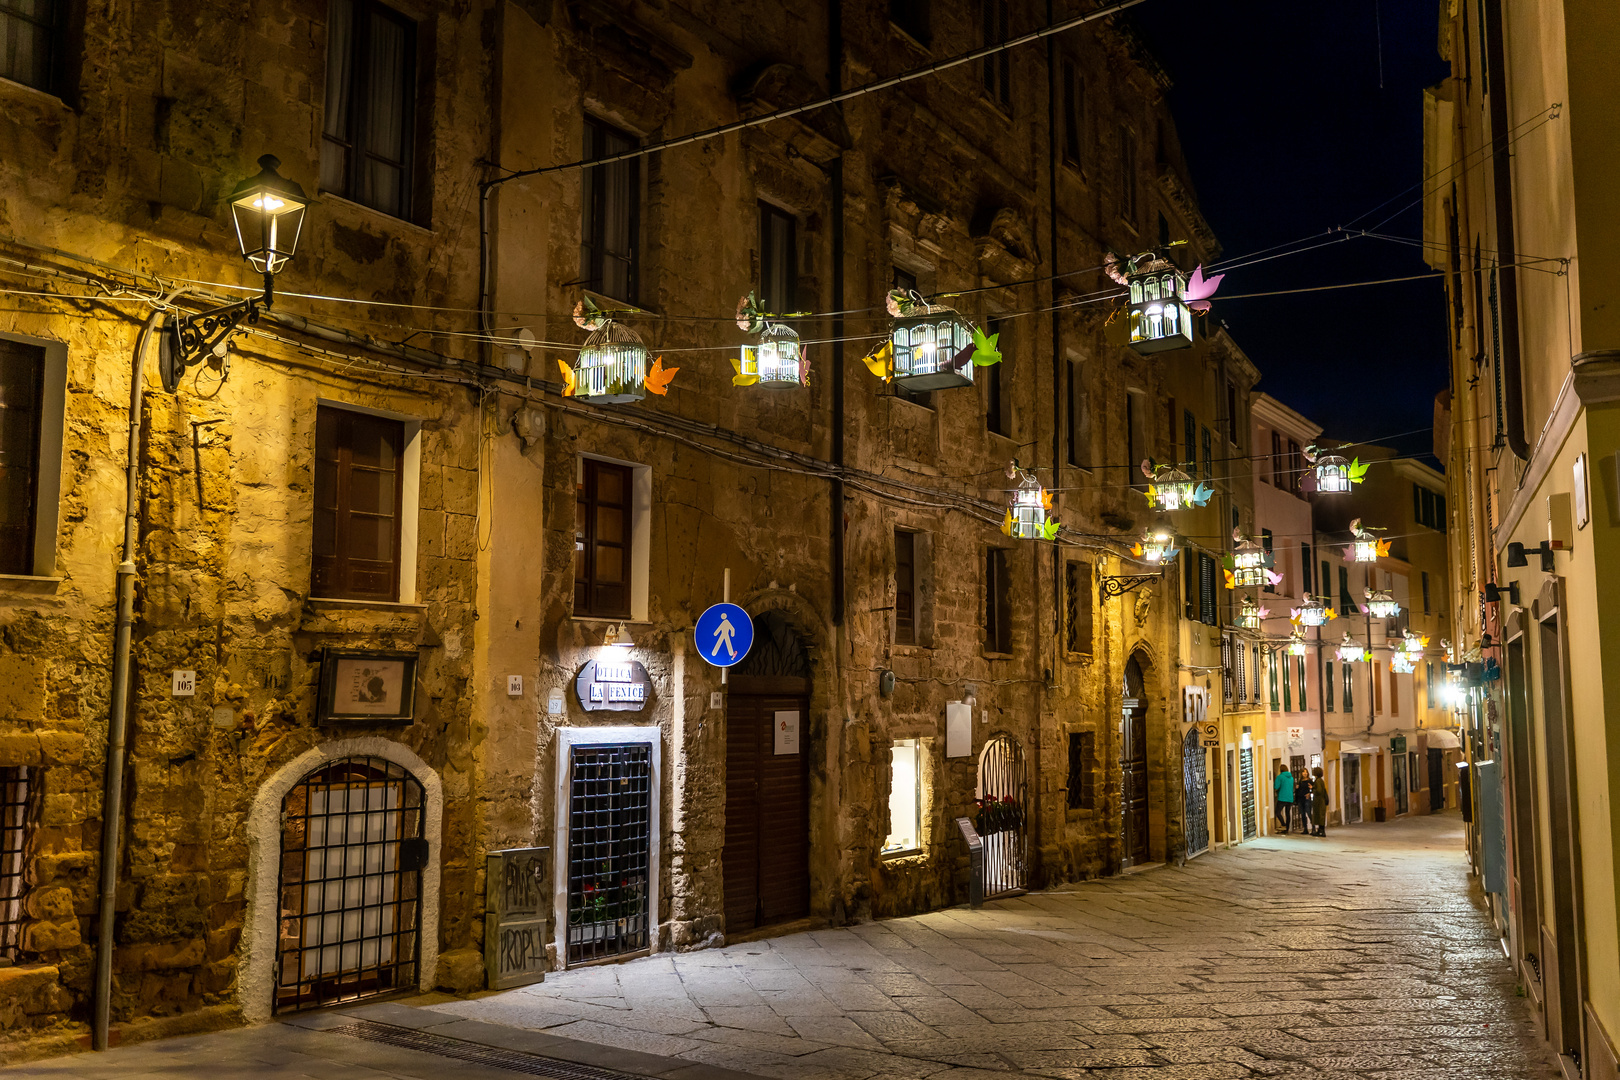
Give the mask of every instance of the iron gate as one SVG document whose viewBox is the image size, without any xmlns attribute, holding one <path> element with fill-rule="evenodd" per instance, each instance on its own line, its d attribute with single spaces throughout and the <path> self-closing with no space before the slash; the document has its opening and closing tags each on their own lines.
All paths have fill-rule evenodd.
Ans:
<svg viewBox="0 0 1620 1080">
<path fill-rule="evenodd" d="M 283 800 L 277 971 L 274 1007 L 276 1013 L 314 1008 L 415 987 L 419 981 L 421 871 L 427 862 L 428 846 L 422 835 L 424 804 L 422 785 L 400 765 L 379 757 L 355 756 L 327 764 L 303 777 Z"/>
<path fill-rule="evenodd" d="M 570 751 L 569 853 L 567 960 L 571 964 L 622 956 L 649 948 L 648 902 L 651 825 L 652 746 L 648 743 L 576 745 Z"/>
<path fill-rule="evenodd" d="M 1256 794 L 1254 764 L 1254 752 L 1252 747 L 1245 747 L 1240 750 L 1240 780 L 1243 838 L 1247 840 L 1255 838 L 1258 833 L 1256 807 Z"/>
<path fill-rule="evenodd" d="M 1207 754 L 1201 743 L 1199 728 L 1195 725 L 1187 734 L 1184 744 L 1185 837 L 1187 855 L 1191 856 L 1207 849 L 1209 842 L 1207 799 Z"/>
<path fill-rule="evenodd" d="M 999 734 L 988 740 L 979 759 L 977 800 L 979 807 L 975 825 L 984 841 L 985 897 L 989 898 L 1020 892 L 1027 888 L 1027 778 L 1023 754 L 1016 740 L 1006 734 Z"/>
</svg>

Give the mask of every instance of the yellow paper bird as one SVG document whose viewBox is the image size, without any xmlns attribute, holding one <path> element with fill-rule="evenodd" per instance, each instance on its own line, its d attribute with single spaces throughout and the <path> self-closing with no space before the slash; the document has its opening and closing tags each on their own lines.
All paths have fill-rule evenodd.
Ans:
<svg viewBox="0 0 1620 1080">
<path fill-rule="evenodd" d="M 863 362 L 874 375 L 887 382 L 892 378 L 891 368 L 893 356 L 892 341 L 886 339 L 883 343 L 863 358 Z"/>
<path fill-rule="evenodd" d="M 1010 507 L 1006 512 L 1006 514 L 1000 530 L 1006 535 L 1011 536 L 1013 532 L 1014 519 Z"/>
<path fill-rule="evenodd" d="M 1235 579 L 1232 570 L 1223 570 L 1225 581 L 1225 587 L 1229 589 L 1235 589 Z"/>
<path fill-rule="evenodd" d="M 749 374 L 742 371 L 741 359 L 733 356 L 730 360 L 735 373 L 732 379 L 733 386 L 746 386 L 758 384 L 759 378 L 757 373 Z"/>
<path fill-rule="evenodd" d="M 1325 610 L 1326 620 L 1330 622 L 1334 620 L 1338 617 L 1337 612 L 1333 609 L 1329 608 Z"/>
<path fill-rule="evenodd" d="M 654 361 L 645 379 L 645 385 L 648 392 L 667 397 L 668 386 L 674 376 L 680 369 L 676 368 L 664 369 L 661 356 Z"/>
<path fill-rule="evenodd" d="M 563 396 L 574 396 L 576 388 L 576 381 L 573 369 L 559 357 L 557 361 L 564 380 Z"/>
<path fill-rule="evenodd" d="M 1133 555 L 1139 558 L 1143 553 L 1143 546 L 1139 540 L 1133 546 L 1131 550 Z"/>
</svg>

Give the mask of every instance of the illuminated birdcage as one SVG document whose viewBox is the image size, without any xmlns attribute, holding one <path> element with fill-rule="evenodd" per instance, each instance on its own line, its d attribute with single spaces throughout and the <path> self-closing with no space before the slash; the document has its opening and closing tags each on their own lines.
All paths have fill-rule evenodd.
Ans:
<svg viewBox="0 0 1620 1080">
<path fill-rule="evenodd" d="M 1391 656 L 1390 669 L 1392 674 L 1413 674 L 1416 669 L 1415 664 L 1405 653 L 1397 652 Z"/>
<path fill-rule="evenodd" d="M 1404 639 L 1396 655 L 1404 657 L 1405 661 L 1414 666 L 1425 658 L 1425 652 L 1428 639 L 1408 630 L 1404 633 Z"/>
<path fill-rule="evenodd" d="M 1358 643 L 1354 642 L 1347 631 L 1342 642 L 1336 649 L 1336 654 L 1339 660 L 1345 664 L 1365 661 L 1368 656 L 1367 650 Z"/>
<path fill-rule="evenodd" d="M 589 402 L 611 404 L 638 401 L 644 399 L 647 370 L 647 350 L 639 334 L 608 317 L 590 334 L 580 352 L 573 372 L 575 383 L 574 396 Z"/>
<path fill-rule="evenodd" d="M 975 365 L 973 361 L 974 344 L 973 329 L 953 308 L 919 303 L 911 306 L 908 314 L 894 320 L 891 330 L 893 381 L 908 390 L 923 391 L 969 386 L 973 384 Z"/>
<path fill-rule="evenodd" d="M 1377 618 L 1398 618 L 1401 613 L 1401 605 L 1394 599 L 1390 590 L 1370 590 L 1364 590 L 1368 611 L 1371 616 Z"/>
<path fill-rule="evenodd" d="M 1297 621 L 1300 626 L 1320 627 L 1326 624 L 1332 618 L 1332 613 L 1320 597 L 1307 596 L 1294 612 Z"/>
<path fill-rule="evenodd" d="M 1191 347 L 1194 341 L 1193 314 L 1182 297 L 1186 282 L 1184 275 L 1170 263 L 1155 258 L 1139 271 L 1125 273 L 1129 296 L 1130 346 L 1141 354 Z"/>
<path fill-rule="evenodd" d="M 1307 644 L 1302 629 L 1296 628 L 1289 640 L 1287 651 L 1290 655 L 1303 656 L 1307 655 Z"/>
<path fill-rule="evenodd" d="M 1173 534 L 1167 529 L 1150 527 L 1143 534 L 1134 551 L 1143 561 L 1162 564 L 1171 561 L 1177 553 Z"/>
<path fill-rule="evenodd" d="M 1315 465 L 1315 488 L 1318 493 L 1345 493 L 1351 490 L 1350 462 L 1338 454 L 1327 454 L 1317 458 Z"/>
<path fill-rule="evenodd" d="M 1153 475 L 1152 492 L 1155 508 L 1162 511 L 1174 511 L 1194 505 L 1196 484 L 1187 473 L 1173 466 L 1160 469 Z"/>
<path fill-rule="evenodd" d="M 1245 597 L 1241 603 L 1233 619 L 1233 623 L 1237 628 L 1251 630 L 1259 630 L 1268 611 L 1260 605 L 1254 597 Z"/>
<path fill-rule="evenodd" d="M 802 369 L 802 349 L 799 336 L 791 327 L 779 322 L 767 322 L 760 333 L 758 342 L 744 345 L 741 351 L 739 375 L 757 377 L 757 385 L 776 388 L 796 387 L 803 384 Z"/>
<path fill-rule="evenodd" d="M 1232 588 L 1262 587 L 1267 582 L 1267 570 L 1274 565 L 1274 557 L 1259 542 L 1250 537 L 1244 537 L 1238 541 L 1231 556 Z"/>
<path fill-rule="evenodd" d="M 1032 474 L 1025 472 L 1013 496 L 1011 507 L 1012 525 L 1012 536 L 1022 539 L 1040 539 L 1044 537 L 1043 525 L 1046 519 L 1046 499 L 1043 487 Z"/>
</svg>

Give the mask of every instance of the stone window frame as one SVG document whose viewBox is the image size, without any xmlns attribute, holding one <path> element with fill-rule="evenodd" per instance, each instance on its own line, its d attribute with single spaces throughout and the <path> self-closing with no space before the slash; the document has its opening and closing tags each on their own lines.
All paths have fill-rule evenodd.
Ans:
<svg viewBox="0 0 1620 1080">
<path fill-rule="evenodd" d="M 632 482 L 630 520 L 631 537 L 629 571 L 630 575 L 630 604 L 628 616 L 606 616 L 574 613 L 572 599 L 572 568 L 570 564 L 569 606 L 571 620 L 584 623 L 646 623 L 649 618 L 653 470 L 649 465 L 596 452 L 579 451 L 575 456 L 572 478 L 576 490 L 582 476 L 586 458 L 631 469 Z"/>
<path fill-rule="evenodd" d="M 28 865 L 33 836 L 37 828 L 42 776 L 39 766 L 20 764 L 0 767 L 0 959 L 18 963 L 29 919 L 26 904 L 30 889 L 28 881 Z"/>
<path fill-rule="evenodd" d="M 996 659 L 1013 658 L 1016 644 L 1013 631 L 1012 604 L 1013 548 L 990 544 L 983 547 L 980 563 L 981 575 L 981 597 L 980 610 L 981 652 L 986 657 Z M 999 566 L 996 560 L 996 553 L 1000 553 Z M 994 646 L 1005 646 L 1001 650 Z"/>
<path fill-rule="evenodd" d="M 891 624 L 891 641 L 896 648 L 902 650 L 931 650 L 935 644 L 934 533 L 924 526 L 912 524 L 904 520 L 897 520 L 892 528 L 897 546 L 900 533 L 912 537 L 912 593 L 913 633 L 911 641 L 900 641 L 898 622 L 899 599 L 898 552 L 896 548 L 890 548 L 895 570 L 895 609 Z"/>
<path fill-rule="evenodd" d="M 929 744 L 932 740 L 919 736 L 900 735 L 890 739 L 890 763 L 888 769 L 887 797 L 883 803 L 892 828 L 885 836 L 892 835 L 893 802 L 895 787 L 895 771 L 893 765 L 893 751 L 903 746 L 908 747 L 914 752 L 915 767 L 914 786 L 914 805 L 916 846 L 880 851 L 880 860 L 885 862 L 923 857 L 929 849 L 928 808 L 930 786 L 927 781 L 930 759 Z"/>
<path fill-rule="evenodd" d="M 0 575 L 0 581 L 56 583 L 63 579 L 56 574 L 57 543 L 61 509 L 67 374 L 67 345 L 63 342 L 16 333 L 0 332 L 0 339 L 43 350 L 42 380 L 36 449 L 35 510 L 33 551 L 28 574 Z"/>
<path fill-rule="evenodd" d="M 315 406 L 342 410 L 401 422 L 403 430 L 403 447 L 400 459 L 401 478 L 398 515 L 399 547 L 398 583 L 393 601 L 312 596 L 310 600 L 370 607 L 390 607 L 417 604 L 417 573 L 419 558 L 420 490 L 422 444 L 422 421 L 419 416 L 365 406 L 334 398 L 318 397 Z M 314 486 L 312 481 L 309 490 L 310 522 L 313 530 Z M 311 425 L 309 434 L 312 455 L 316 429 Z M 311 458 L 311 481 L 315 463 Z"/>
</svg>

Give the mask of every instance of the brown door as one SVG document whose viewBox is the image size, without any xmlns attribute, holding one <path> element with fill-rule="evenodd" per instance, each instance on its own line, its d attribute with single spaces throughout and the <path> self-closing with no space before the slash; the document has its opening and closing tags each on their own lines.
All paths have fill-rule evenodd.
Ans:
<svg viewBox="0 0 1620 1080">
<path fill-rule="evenodd" d="M 803 917 L 809 913 L 808 699 L 802 695 L 730 694 L 727 700 L 726 832 L 722 857 L 726 932 L 734 934 L 764 925 Z M 792 724 L 789 714 L 797 714 L 797 751 L 778 754 L 777 730 L 785 722 Z"/>
<path fill-rule="evenodd" d="M 1125 703 L 1122 759 L 1125 823 L 1125 850 L 1133 865 L 1145 863 L 1149 858 L 1148 829 L 1148 804 L 1146 704 L 1138 699 L 1126 698 Z"/>
</svg>

